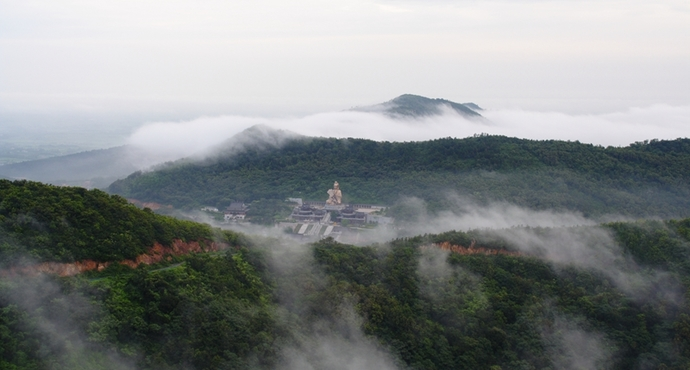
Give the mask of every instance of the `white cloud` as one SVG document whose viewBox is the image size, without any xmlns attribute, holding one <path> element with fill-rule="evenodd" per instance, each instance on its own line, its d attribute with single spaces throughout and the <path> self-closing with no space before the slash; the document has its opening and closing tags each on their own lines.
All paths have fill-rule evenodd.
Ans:
<svg viewBox="0 0 690 370">
<path fill-rule="evenodd" d="M 578 140 L 582 142 L 603 145 L 623 146 L 638 141 L 653 139 L 672 139 L 688 136 L 687 128 L 690 123 L 690 106 L 675 107 L 666 105 L 655 105 L 647 108 L 633 108 L 626 111 L 606 114 L 592 115 L 571 115 L 554 112 L 535 112 L 516 110 L 486 111 L 485 116 L 495 124 L 487 133 L 493 133 L 516 137 L 544 140 L 552 139 L 561 140 Z"/>
<path fill-rule="evenodd" d="M 199 153 L 224 141 L 245 129 L 258 124 L 291 131 L 308 136 L 365 138 L 380 141 L 412 141 L 429 140 L 444 137 L 466 137 L 481 133 L 540 140 L 550 139 L 578 141 L 606 146 L 624 146 L 634 142 L 653 139 L 674 139 L 688 136 L 687 127 L 690 127 L 690 106 L 679 106 L 656 105 L 645 108 L 636 108 L 621 112 L 596 115 L 570 115 L 562 113 L 509 110 L 483 111 L 486 120 L 469 120 L 455 114 L 448 113 L 444 115 L 418 119 L 395 119 L 380 114 L 350 111 L 325 113 L 298 118 L 258 118 L 235 116 L 203 117 L 189 121 L 151 123 L 140 128 L 129 139 L 129 144 L 148 149 L 171 160 Z"/>
<path fill-rule="evenodd" d="M 202 117 L 191 121 L 175 122 L 158 122 L 145 125 L 134 132 L 127 142 L 131 145 L 148 150 L 168 160 L 173 160 L 192 155 L 204 151 L 221 143 L 244 129 L 254 125 L 264 123 L 264 119 L 237 117 L 226 117 Z"/>
<path fill-rule="evenodd" d="M 200 108 L 199 100 L 220 100 L 228 113 L 240 102 L 290 101 L 326 105 L 369 103 L 407 92 L 457 99 L 461 97 L 498 99 L 496 106 L 507 106 L 523 98 L 522 106 L 533 109 L 541 99 L 595 98 L 610 105 L 632 106 L 631 102 L 684 104 L 688 101 L 690 21 L 687 2 L 674 0 L 652 1 L 461 1 L 380 1 L 356 0 L 345 3 L 311 0 L 296 2 L 262 1 L 162 1 L 153 0 L 110 2 L 29 0 L 18 2 L 0 0 L 0 52 L 3 56 L 0 94 L 26 94 L 36 110 L 44 108 L 44 94 L 65 94 L 75 96 L 69 104 L 79 105 L 79 95 L 105 97 L 106 105 L 117 105 L 120 100 L 140 95 L 149 100 L 172 98 Z"/>
</svg>

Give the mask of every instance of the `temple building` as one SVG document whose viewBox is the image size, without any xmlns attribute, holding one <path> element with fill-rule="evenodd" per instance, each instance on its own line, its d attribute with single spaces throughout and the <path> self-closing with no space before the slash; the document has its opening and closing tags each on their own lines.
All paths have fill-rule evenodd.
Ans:
<svg viewBox="0 0 690 370">
<path fill-rule="evenodd" d="M 335 214 L 334 221 L 338 222 L 342 224 L 345 220 L 346 223 L 359 225 L 366 223 L 366 214 L 363 212 L 359 212 L 354 209 L 350 204 Z"/>
<path fill-rule="evenodd" d="M 294 220 L 302 222 L 321 222 L 326 223 L 330 219 L 329 215 L 325 210 L 316 208 L 309 205 L 305 204 L 295 208 L 292 213 L 290 217 Z"/>
<path fill-rule="evenodd" d="M 245 203 L 241 202 L 233 202 L 228 206 L 224 212 L 224 221 L 237 220 L 244 220 L 247 212 L 249 208 Z"/>
</svg>

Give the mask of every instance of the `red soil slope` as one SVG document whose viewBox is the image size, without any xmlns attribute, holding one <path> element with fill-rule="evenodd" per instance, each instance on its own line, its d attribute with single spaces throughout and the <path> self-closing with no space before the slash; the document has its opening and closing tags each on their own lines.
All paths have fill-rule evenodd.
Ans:
<svg viewBox="0 0 690 370">
<path fill-rule="evenodd" d="M 166 258 L 192 253 L 216 251 L 228 248 L 228 244 L 205 241 L 203 247 L 198 241 L 186 242 L 178 239 L 173 241 L 171 246 L 164 246 L 156 242 L 147 252 L 138 256 L 133 260 L 127 260 L 119 261 L 120 264 L 135 268 L 142 263 L 147 265 L 159 262 Z M 40 273 L 54 274 L 60 276 L 73 276 L 86 271 L 96 270 L 101 271 L 113 262 L 98 262 L 90 260 L 84 260 L 71 263 L 67 263 L 47 262 L 34 265 L 18 267 L 12 268 L 4 271 L 0 271 L 0 277 L 4 277 L 18 275 L 34 275 Z"/>
<path fill-rule="evenodd" d="M 449 242 L 445 242 L 433 244 L 429 246 L 423 246 L 422 249 L 437 248 L 451 252 L 463 255 L 481 254 L 482 255 L 503 255 L 520 256 L 524 254 L 516 251 L 511 251 L 503 249 L 498 249 L 479 247 L 475 246 L 474 240 L 469 247 L 467 247 L 460 245 L 454 245 Z"/>
</svg>

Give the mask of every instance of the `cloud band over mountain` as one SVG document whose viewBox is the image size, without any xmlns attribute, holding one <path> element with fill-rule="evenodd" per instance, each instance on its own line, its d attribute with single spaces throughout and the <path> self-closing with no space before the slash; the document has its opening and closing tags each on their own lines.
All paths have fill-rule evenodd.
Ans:
<svg viewBox="0 0 690 370">
<path fill-rule="evenodd" d="M 260 124 L 309 136 L 345 138 L 349 137 L 370 139 L 380 141 L 417 141 L 434 139 L 442 137 L 466 137 L 483 133 L 538 140 L 556 140 L 577 141 L 605 146 L 625 146 L 637 141 L 656 139 L 674 139 L 687 136 L 687 128 L 690 124 L 690 106 L 656 105 L 644 108 L 632 108 L 626 111 L 594 115 L 572 115 L 555 112 L 542 112 L 518 110 L 485 110 L 481 112 L 485 119 L 468 119 L 448 110 L 444 114 L 417 118 L 394 118 L 377 113 L 349 111 L 322 113 L 296 118 L 266 118 L 235 116 L 201 117 L 190 121 L 158 122 L 145 125 L 134 132 L 128 140 L 129 144 L 146 148 L 170 160 L 201 153 L 249 127 Z"/>
</svg>

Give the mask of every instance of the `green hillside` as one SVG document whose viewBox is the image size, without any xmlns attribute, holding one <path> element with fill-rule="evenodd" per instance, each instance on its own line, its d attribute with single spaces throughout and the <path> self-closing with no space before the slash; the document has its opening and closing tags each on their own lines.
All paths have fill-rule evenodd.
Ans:
<svg viewBox="0 0 690 370">
<path fill-rule="evenodd" d="M 168 204 L 183 208 L 204 205 L 227 206 L 231 200 L 283 199 L 290 197 L 321 200 L 334 181 L 339 181 L 346 202 L 361 202 L 394 204 L 403 197 L 418 197 L 428 202 L 432 210 L 447 208 L 449 194 L 458 195 L 479 202 L 504 201 L 536 209 L 574 210 L 592 216 L 610 213 L 636 216 L 687 217 L 690 213 L 690 139 L 638 143 L 625 147 L 602 147 L 576 142 L 527 140 L 497 136 L 480 135 L 463 139 L 446 138 L 423 142 L 377 142 L 369 140 L 312 138 L 291 140 L 278 148 L 268 149 L 247 148 L 232 155 L 202 162 L 180 161 L 146 173 L 136 173 L 113 183 L 108 190 L 122 196 Z"/>
<path fill-rule="evenodd" d="M 2 180 L 0 186 L 0 369 L 323 369 L 343 368 L 440 369 L 686 369 L 690 365 L 690 220 L 619 222 L 579 227 L 487 229 L 419 236 L 366 246 L 345 245 L 328 238 L 310 245 L 296 245 L 288 239 L 251 238 L 229 231 L 213 230 L 208 226 L 161 216 L 129 205 L 123 198 L 99 191 Z M 156 242 L 167 243 L 175 239 L 196 240 L 213 239 L 231 246 L 225 250 L 174 256 L 134 268 L 116 263 L 71 277 L 58 277 L 31 271 L 32 262 L 90 260 L 115 261 L 137 255 Z M 680 141 L 639 145 L 619 150 L 653 156 L 655 146 L 684 144 Z M 649 168 L 643 162 L 629 171 Z M 24 273 L 12 268 L 22 264 Z"/>
<path fill-rule="evenodd" d="M 653 284 L 637 291 L 645 299 L 633 299 L 618 288 L 613 280 L 598 272 L 573 265 L 553 265 L 536 258 L 504 255 L 447 255 L 446 264 L 433 262 L 437 257 L 418 248 L 432 240 L 475 240 L 483 246 L 482 233 L 451 233 L 393 241 L 389 250 L 383 253 L 378 248 L 345 246 L 325 240 L 315 245 L 315 258 L 331 279 L 320 304 L 327 304 L 326 297 L 354 297 L 358 311 L 366 320 L 363 325 L 365 332 L 382 340 L 406 365 L 416 369 L 544 369 L 581 368 L 586 369 L 683 368 L 690 365 L 688 300 L 684 296 L 678 303 L 663 295 L 665 290 L 677 283 L 681 293 L 689 287 L 690 219 L 677 223 L 612 224 L 607 226 L 623 243 L 625 253 L 643 266 L 656 265 L 672 272 L 664 288 Z M 636 249 L 635 238 L 642 238 L 654 252 Z M 675 260 L 674 253 L 679 253 L 684 260 Z M 425 269 L 423 262 L 429 260 L 431 265 Z M 650 280 L 652 274 L 639 273 Z"/>
<path fill-rule="evenodd" d="M 40 261 L 51 261 L 70 262 L 88 259 L 102 262 L 132 259 L 143 253 L 156 242 L 167 245 L 174 239 L 193 240 L 207 240 L 212 238 L 212 232 L 208 226 L 158 215 L 148 210 L 141 210 L 130 204 L 122 197 L 110 195 L 100 190 L 88 190 L 76 187 L 60 187 L 34 182 L 0 180 L 0 266 L 23 256 L 29 256 Z"/>
<path fill-rule="evenodd" d="M 254 369 L 338 368 L 345 365 L 386 363 L 396 369 L 560 369 L 567 368 L 618 369 L 646 368 L 685 369 L 690 365 L 690 310 L 685 293 L 690 286 L 690 219 L 678 221 L 604 224 L 619 243 L 631 276 L 648 281 L 631 290 L 622 288 L 610 272 L 571 264 L 555 264 L 531 255 L 449 254 L 429 247 L 432 242 L 475 243 L 489 249 L 513 248 L 513 240 L 500 239 L 490 231 L 454 232 L 396 240 L 388 244 L 357 247 L 326 239 L 302 249 L 280 245 L 276 240 L 258 240 L 221 253 L 191 255 L 157 265 L 136 268 L 116 267 L 71 278 L 29 277 L 0 279 L 0 369 Z M 565 230 L 521 230 L 538 234 Z M 587 234 L 593 227 L 567 231 Z"/>
</svg>

